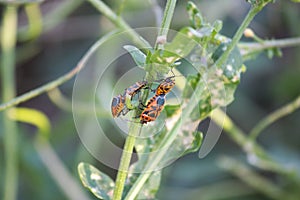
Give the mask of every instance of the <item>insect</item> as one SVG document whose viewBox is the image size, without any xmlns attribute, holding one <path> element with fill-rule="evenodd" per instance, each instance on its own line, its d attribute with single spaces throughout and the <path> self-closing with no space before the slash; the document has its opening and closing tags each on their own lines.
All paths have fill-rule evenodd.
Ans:
<svg viewBox="0 0 300 200">
<path fill-rule="evenodd" d="M 117 117 L 119 117 L 121 113 L 124 115 L 128 112 L 127 111 L 125 108 L 125 100 L 124 96 L 123 96 L 119 94 L 120 95 L 115 96 L 112 101 L 111 106 L 111 112 L 114 118 Z"/>
<path fill-rule="evenodd" d="M 145 124 L 152 121 L 155 121 L 156 119 L 160 114 L 164 107 L 165 99 L 166 94 L 169 93 L 174 86 L 175 84 L 175 80 L 171 78 L 173 78 L 174 77 L 169 77 L 165 79 L 159 84 L 159 85 L 156 90 L 156 94 L 149 100 L 145 108 L 140 116 L 140 123 Z"/>
<path fill-rule="evenodd" d="M 114 97 L 111 104 L 111 112 L 114 118 L 120 116 L 120 114 L 125 115 L 129 112 L 130 109 L 127 108 L 125 103 L 125 99 L 128 94 L 131 98 L 132 99 L 134 95 L 136 95 L 141 89 L 146 87 L 148 83 L 147 81 L 138 81 L 131 86 L 126 89 L 125 90 L 123 95 L 120 95 L 120 94 Z"/>
<path fill-rule="evenodd" d="M 175 77 L 173 76 L 169 77 L 168 77 L 162 81 L 158 87 L 157 86 L 156 93 L 158 95 L 163 94 L 167 94 L 175 85 L 175 80 L 173 78 Z"/>
<path fill-rule="evenodd" d="M 140 116 L 140 122 L 141 124 L 145 124 L 152 121 L 156 120 L 156 118 L 157 118 L 164 107 L 165 99 L 165 94 L 160 94 L 162 95 L 156 95 L 151 98 L 147 104 L 145 108 Z"/>
<path fill-rule="evenodd" d="M 128 95 L 132 97 L 131 98 L 141 90 L 141 89 L 146 87 L 148 83 L 147 81 L 139 81 L 135 83 L 131 86 L 126 89 L 125 90 L 124 94 L 122 95 L 124 96 Z"/>
</svg>

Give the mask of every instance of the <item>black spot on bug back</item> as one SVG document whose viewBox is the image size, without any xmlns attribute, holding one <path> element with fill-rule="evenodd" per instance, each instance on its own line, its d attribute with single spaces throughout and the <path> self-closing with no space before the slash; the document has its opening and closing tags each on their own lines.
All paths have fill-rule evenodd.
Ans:
<svg viewBox="0 0 300 200">
<path fill-rule="evenodd" d="M 147 110 L 146 110 L 142 113 L 146 115 L 150 112 Z"/>
<path fill-rule="evenodd" d="M 153 118 L 155 117 L 155 112 L 153 112 L 148 115 Z"/>
<path fill-rule="evenodd" d="M 164 96 L 159 96 L 161 97 L 157 99 L 157 104 L 161 106 L 164 105 L 165 101 Z"/>
<path fill-rule="evenodd" d="M 112 106 L 115 106 L 119 104 L 119 99 L 120 98 L 114 97 L 112 102 Z"/>
</svg>

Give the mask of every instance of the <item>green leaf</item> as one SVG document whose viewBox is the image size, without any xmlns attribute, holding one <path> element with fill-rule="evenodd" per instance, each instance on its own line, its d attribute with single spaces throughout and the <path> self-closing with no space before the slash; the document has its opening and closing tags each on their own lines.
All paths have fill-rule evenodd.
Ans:
<svg viewBox="0 0 300 200">
<path fill-rule="evenodd" d="M 200 75 L 199 73 L 196 75 L 188 75 L 188 77 L 186 79 L 186 84 L 183 91 L 182 95 L 182 99 L 183 98 L 187 99 L 191 97 L 200 79 Z"/>
<path fill-rule="evenodd" d="M 163 120 L 166 125 L 163 129 L 155 134 L 149 135 L 150 130 L 154 127 L 161 126 L 156 124 L 152 126 L 149 125 L 149 129 L 147 129 L 147 126 L 143 127 L 142 136 L 149 136 L 144 138 L 142 137 L 136 139 L 135 147 L 139 157 L 138 163 L 135 163 L 135 171 L 139 172 L 143 171 L 145 166 L 147 162 L 151 162 L 153 153 L 151 152 L 159 151 L 158 147 L 160 146 L 160 143 L 163 139 L 168 133 L 167 127 L 170 127 L 180 119 L 181 113 L 179 112 L 174 112 L 171 117 Z M 168 151 L 168 153 L 162 160 L 157 168 L 163 167 L 186 153 L 195 151 L 199 148 L 202 141 L 202 137 L 201 133 L 195 132 L 200 121 L 199 119 L 195 121 L 188 120 L 183 127 L 181 127 L 175 140 Z M 169 106 L 165 105 L 172 110 L 179 107 L 178 105 L 174 106 Z"/>
<path fill-rule="evenodd" d="M 145 67 L 145 71 L 147 71 L 152 80 L 153 81 L 159 79 L 163 78 L 162 77 L 161 75 L 163 74 L 167 74 L 171 69 L 171 65 L 164 63 L 154 63 L 156 62 L 148 64 Z M 151 80 L 147 80 L 150 81 L 151 81 Z"/>
<path fill-rule="evenodd" d="M 150 59 L 151 63 L 155 63 L 171 65 L 172 64 L 176 61 L 187 56 L 196 45 L 197 43 L 193 40 L 191 39 L 195 36 L 190 32 L 195 30 L 189 27 L 185 27 L 179 31 L 173 39 L 171 43 L 169 43 L 165 44 L 164 49 L 164 50 L 159 49 L 152 54 Z"/>
<path fill-rule="evenodd" d="M 229 56 L 228 59 L 224 65 L 222 65 L 220 69 L 215 67 L 213 64 L 224 52 L 228 44 L 231 41 L 219 35 L 215 39 L 209 38 L 208 48 L 207 48 L 204 55 L 203 53 L 198 59 L 207 61 L 206 63 L 199 63 L 199 61 L 190 61 L 195 66 L 200 66 L 199 70 L 200 74 L 188 76 L 184 90 L 182 95 L 184 99 L 189 99 L 193 93 L 196 86 L 199 81 L 205 86 L 203 89 L 202 95 L 198 97 L 199 99 L 198 107 L 194 109 L 191 115 L 191 119 L 194 120 L 203 119 L 209 115 L 212 110 L 216 108 L 221 106 L 225 106 L 232 102 L 234 98 L 234 93 L 240 80 L 240 76 L 243 71 L 243 59 L 240 53 L 238 47 L 234 49 Z M 216 41 L 221 41 L 220 45 L 217 43 L 213 43 Z"/>
<path fill-rule="evenodd" d="M 214 29 L 217 33 L 221 30 L 223 26 L 223 22 L 219 20 L 216 20 L 213 24 Z"/>
<path fill-rule="evenodd" d="M 146 55 L 136 47 L 131 45 L 126 45 L 122 47 L 127 50 L 131 55 L 136 64 L 140 67 L 144 67 L 144 66 L 146 62 Z"/>
<path fill-rule="evenodd" d="M 161 171 L 156 171 L 154 172 L 153 172 L 140 191 L 138 196 L 137 199 L 155 199 L 155 196 L 157 192 L 159 189 L 161 181 Z M 130 166 L 128 178 L 127 178 L 125 187 L 124 188 L 124 192 L 123 197 L 125 197 L 128 192 L 137 179 L 139 177 L 140 173 L 135 173 L 133 172 L 140 171 L 140 163 L 138 162 Z"/>
<path fill-rule="evenodd" d="M 81 162 L 78 166 L 78 172 L 81 180 L 84 186 L 88 188 L 97 198 L 105 200 L 109 200 L 113 198 L 112 197 L 115 185 L 114 181 L 108 176 L 89 164 Z"/>
<path fill-rule="evenodd" d="M 167 130 L 163 123 L 165 123 L 164 119 L 160 120 L 158 119 L 153 123 L 155 124 L 144 126 L 141 135 L 142 137 L 136 139 L 135 148 L 139 156 L 139 165 L 141 170 L 142 170 L 144 166 L 143 164 L 145 164 L 149 158 L 147 154 L 147 153 L 152 152 L 152 150 L 156 148 L 159 143 L 165 136 L 167 132 Z"/>
<path fill-rule="evenodd" d="M 218 32 L 222 27 L 221 21 L 216 21 L 213 26 L 206 24 L 199 29 L 194 29 L 191 27 L 185 27 L 180 30 L 173 39 L 170 43 L 166 43 L 163 49 L 159 49 L 152 53 L 153 54 L 148 54 L 146 59 L 148 64 L 151 64 L 146 66 L 146 71 L 150 73 L 151 75 L 155 77 L 155 75 L 161 73 L 168 72 L 175 62 L 186 57 L 191 54 L 193 50 L 197 47 L 198 51 L 207 51 L 203 48 L 209 48 L 212 46 L 207 43 L 212 42 L 215 48 L 221 43 L 220 38 L 225 39 L 221 37 L 215 38 L 215 37 Z"/>
<path fill-rule="evenodd" d="M 192 133 L 194 137 L 194 139 L 192 143 L 191 144 L 190 148 L 186 149 L 186 151 L 182 154 L 184 155 L 198 151 L 200 149 L 203 139 L 203 133 L 199 131 L 195 130 L 197 131 L 195 131 Z"/>
<path fill-rule="evenodd" d="M 274 47 L 275 48 L 270 48 L 265 51 L 267 51 L 267 55 L 269 59 L 271 59 L 275 56 L 280 57 L 282 56 L 282 50 L 281 52 L 280 48 Z"/>
<path fill-rule="evenodd" d="M 222 29 L 223 25 L 223 22 L 219 20 L 216 20 L 213 24 L 213 31 L 212 38 L 214 38 L 217 33 L 220 33 L 218 32 Z"/>
<path fill-rule="evenodd" d="M 35 109 L 18 107 L 18 108 L 11 109 L 9 110 L 8 115 L 11 119 L 22 122 L 34 125 L 35 126 L 39 129 L 38 130 L 39 137 L 42 137 L 47 140 L 49 139 L 50 132 L 51 128 L 51 124 L 50 121 L 46 115 L 40 111 Z"/>
<path fill-rule="evenodd" d="M 221 72 L 225 81 L 225 82 L 238 83 L 240 79 L 241 68 L 243 64 L 243 59 L 238 48 L 236 47 L 235 47 L 230 54 L 226 62 L 222 66 L 222 72 Z M 222 43 L 216 50 L 213 54 L 212 57 L 213 61 L 217 61 L 219 57 L 223 54 L 229 44 L 229 42 L 225 42 L 227 43 Z"/>
<path fill-rule="evenodd" d="M 181 128 L 172 144 L 169 148 L 166 154 L 162 159 L 158 167 L 163 167 L 168 165 L 179 158 L 189 153 L 195 152 L 198 151 L 202 143 L 203 137 L 202 133 L 197 131 L 198 126 L 200 122 L 200 120 L 198 120 L 194 121 L 189 119 Z M 175 121 L 171 119 L 167 119 L 169 120 L 165 123 L 168 123 L 168 121 Z M 174 118 L 176 119 L 176 115 Z"/>
<path fill-rule="evenodd" d="M 192 120 L 203 119 L 207 117 L 214 108 L 225 106 L 232 102 L 234 98 L 234 93 L 237 87 L 238 82 L 229 82 L 227 78 L 223 73 L 225 73 L 225 70 L 216 69 L 212 67 L 206 73 L 202 75 L 199 81 L 205 86 L 201 95 L 199 99 L 198 107 L 194 109 L 190 116 Z M 241 67 L 237 70 L 241 72 Z"/>
<path fill-rule="evenodd" d="M 197 29 L 201 27 L 203 23 L 203 18 L 199 10 L 195 4 L 193 2 L 189 1 L 187 4 L 187 9 L 186 7 L 189 16 L 189 20 L 192 27 Z"/>
<path fill-rule="evenodd" d="M 203 119 L 207 117 L 209 115 L 213 108 L 215 108 L 216 106 L 213 107 L 211 102 L 212 100 L 210 91 L 209 91 L 206 86 L 205 91 L 202 95 L 198 104 L 198 105 L 193 111 L 190 116 L 190 118 L 194 121 L 199 119 Z"/>
<path fill-rule="evenodd" d="M 164 108 L 164 109 L 166 112 L 166 116 L 169 117 L 170 117 L 180 109 L 181 105 L 166 105 Z"/>
<path fill-rule="evenodd" d="M 300 3 L 300 0 L 291 0 L 291 1 L 296 3 Z"/>
<path fill-rule="evenodd" d="M 143 186 L 141 191 L 140 191 L 138 196 L 137 199 L 155 199 L 155 196 L 158 191 L 160 187 L 161 179 L 161 171 L 157 171 L 153 172 L 147 181 Z"/>
</svg>

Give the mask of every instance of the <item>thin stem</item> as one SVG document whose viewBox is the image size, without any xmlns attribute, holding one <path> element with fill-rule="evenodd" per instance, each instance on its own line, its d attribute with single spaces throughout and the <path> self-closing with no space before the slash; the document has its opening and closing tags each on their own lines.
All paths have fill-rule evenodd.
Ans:
<svg viewBox="0 0 300 200">
<path fill-rule="evenodd" d="M 88 60 L 102 43 L 103 43 L 110 38 L 113 34 L 117 32 L 118 31 L 114 31 L 107 34 L 101 38 L 89 48 L 85 55 L 81 58 L 76 67 L 66 74 L 42 86 L 28 92 L 18 97 L 14 98 L 15 99 L 10 98 L 11 100 L 5 103 L 0 105 L 0 111 L 4 110 L 8 108 L 19 104 L 35 97 L 43 93 L 51 90 L 55 88 L 69 80 L 75 76 L 85 65 L 85 64 Z"/>
<path fill-rule="evenodd" d="M 15 51 L 17 28 L 17 6 L 9 5 L 5 7 L 3 15 L 1 42 L 2 55 L 1 62 L 1 69 L 2 91 L 2 99 L 4 102 L 9 100 L 15 97 L 16 93 L 15 78 Z M 18 146 L 17 127 L 15 122 L 8 119 L 8 111 L 3 113 L 4 138 L 5 160 L 5 169 L 4 196 L 3 200 L 12 200 L 16 199 L 17 190 L 18 170 Z"/>
<path fill-rule="evenodd" d="M 251 7 L 247 15 L 240 26 L 239 27 L 234 36 L 232 40 L 225 51 L 219 59 L 215 63 L 217 67 L 221 67 L 226 61 L 231 52 L 235 47 L 241 38 L 245 30 L 256 15 L 263 7 L 264 6 L 261 6 L 257 7 Z"/>
<path fill-rule="evenodd" d="M 288 115 L 297 110 L 300 106 L 300 96 L 298 96 L 295 100 L 282 107 L 277 110 L 273 112 L 267 116 L 256 125 L 250 132 L 249 137 L 251 140 L 255 140 L 260 133 L 267 127 L 276 121 Z"/>
<path fill-rule="evenodd" d="M 265 40 L 262 42 L 243 42 L 238 44 L 238 46 L 241 50 L 243 55 L 251 54 L 253 52 L 261 51 L 266 49 L 277 48 L 282 48 L 299 46 L 300 44 L 300 37 L 297 37 L 295 38 L 280 39 L 274 40 Z"/>
<path fill-rule="evenodd" d="M 126 177 L 127 177 L 130 163 L 132 155 L 133 150 L 135 143 L 136 138 L 139 134 L 141 132 L 142 126 L 136 123 L 137 124 L 131 123 L 135 125 L 132 125 L 130 126 L 129 134 L 127 137 L 125 142 L 119 168 L 116 180 L 116 185 L 115 187 L 113 196 L 113 200 L 121 200 L 123 191 L 124 189 Z M 131 133 L 133 133 L 133 135 L 130 134 Z"/>
<path fill-rule="evenodd" d="M 171 21 L 173 17 L 174 9 L 175 11 L 176 1 L 178 0 L 168 0 L 166 6 L 164 13 L 164 14 L 160 30 L 159 31 L 158 38 L 161 37 L 165 37 L 165 41 L 166 41 L 167 35 L 168 32 L 170 27 Z M 159 46 L 159 40 L 157 40 L 155 45 L 155 49 L 157 49 Z"/>
<path fill-rule="evenodd" d="M 88 0 L 91 4 L 105 16 L 120 29 L 127 32 L 129 36 L 135 44 L 142 48 L 152 48 L 150 44 L 145 40 L 125 22 L 123 18 L 117 15 L 104 3 L 100 0 Z"/>
</svg>

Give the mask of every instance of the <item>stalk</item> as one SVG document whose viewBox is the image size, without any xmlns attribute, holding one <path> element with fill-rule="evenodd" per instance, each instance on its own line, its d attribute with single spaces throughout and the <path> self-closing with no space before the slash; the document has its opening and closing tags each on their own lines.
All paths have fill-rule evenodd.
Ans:
<svg viewBox="0 0 300 200">
<path fill-rule="evenodd" d="M 13 5 L 7 5 L 4 10 L 3 17 L 2 27 L 1 44 L 2 55 L 1 62 L 1 73 L 2 95 L 2 101 L 4 102 L 8 101 L 12 99 L 16 96 L 15 75 L 15 51 L 17 28 L 17 8 Z M 4 144 L 5 158 L 4 181 L 4 193 L 3 200 L 12 200 L 16 199 L 17 193 L 18 169 L 18 146 L 17 127 L 14 121 L 9 120 L 8 115 L 8 111 L 3 112 Z"/>
</svg>

